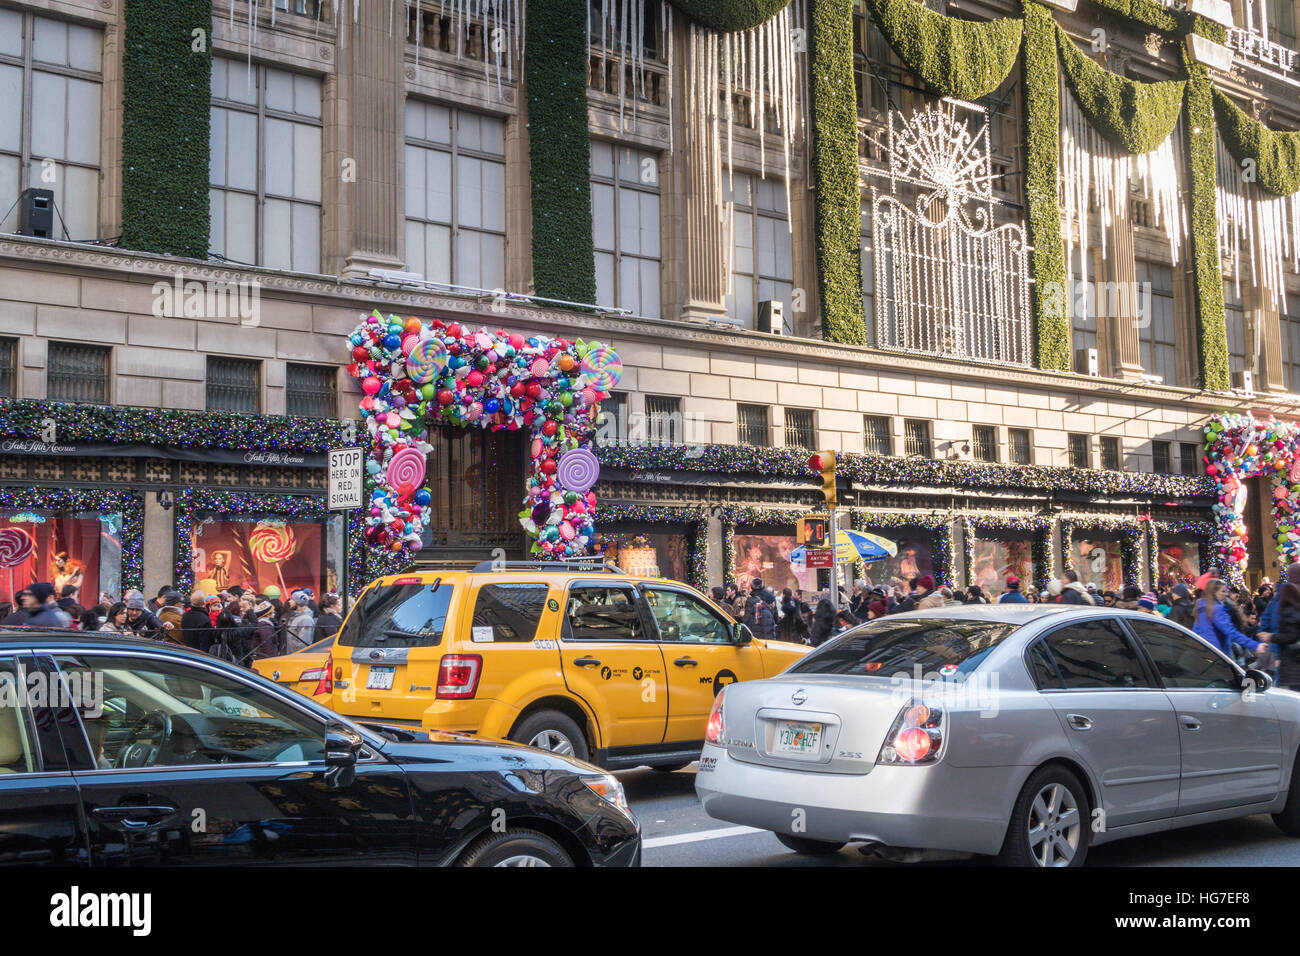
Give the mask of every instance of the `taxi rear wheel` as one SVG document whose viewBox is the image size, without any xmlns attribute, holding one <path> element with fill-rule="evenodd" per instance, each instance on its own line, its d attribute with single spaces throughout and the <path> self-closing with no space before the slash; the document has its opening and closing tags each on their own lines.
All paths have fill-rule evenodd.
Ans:
<svg viewBox="0 0 1300 956">
<path fill-rule="evenodd" d="M 457 865 L 467 867 L 573 867 L 573 861 L 561 846 L 549 837 L 539 832 L 521 829 L 488 834 L 480 838 L 469 847 L 458 861 Z"/>
<path fill-rule="evenodd" d="M 586 739 L 581 729 L 572 719 L 559 711 L 545 710 L 531 715 L 516 726 L 509 739 L 541 749 L 585 761 L 590 758 Z"/>
</svg>

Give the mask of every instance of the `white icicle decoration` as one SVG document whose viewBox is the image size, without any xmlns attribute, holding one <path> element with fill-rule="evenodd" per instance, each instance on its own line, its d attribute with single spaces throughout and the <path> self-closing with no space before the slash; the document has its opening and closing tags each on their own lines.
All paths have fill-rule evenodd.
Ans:
<svg viewBox="0 0 1300 956">
<path fill-rule="evenodd" d="M 1216 201 L 1220 255 L 1231 255 L 1235 293 L 1241 296 L 1242 245 L 1248 251 L 1250 284 L 1266 287 L 1272 304 L 1279 307 L 1284 301 L 1285 278 L 1284 265 L 1289 258 L 1293 272 L 1300 273 L 1300 194 L 1280 197 L 1266 193 L 1253 182 L 1246 182 L 1239 165 L 1216 133 Z"/>
</svg>

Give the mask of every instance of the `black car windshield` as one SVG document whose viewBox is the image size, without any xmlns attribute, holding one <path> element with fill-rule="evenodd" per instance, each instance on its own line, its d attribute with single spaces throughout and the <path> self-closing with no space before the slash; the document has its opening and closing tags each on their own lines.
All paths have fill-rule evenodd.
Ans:
<svg viewBox="0 0 1300 956">
<path fill-rule="evenodd" d="M 454 589 L 452 585 L 436 582 L 432 584 L 400 584 L 374 587 L 362 596 L 359 604 L 346 620 L 339 634 L 338 643 L 343 646 L 364 647 L 382 646 L 397 647 L 422 647 L 437 646 L 441 641 Z"/>
<path fill-rule="evenodd" d="M 788 673 L 874 676 L 891 678 L 902 673 L 910 677 L 920 676 L 926 679 L 941 679 L 972 672 L 996 645 L 1016 631 L 1018 624 L 979 620 L 909 618 L 877 620 L 847 632 L 804 657 L 789 669 Z"/>
</svg>

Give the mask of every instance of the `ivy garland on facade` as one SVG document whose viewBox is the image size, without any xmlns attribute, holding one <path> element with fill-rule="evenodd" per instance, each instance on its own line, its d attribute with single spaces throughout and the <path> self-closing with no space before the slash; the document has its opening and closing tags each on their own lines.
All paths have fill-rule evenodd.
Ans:
<svg viewBox="0 0 1300 956">
<path fill-rule="evenodd" d="M 930 11 L 915 0 L 865 0 L 882 34 L 910 71 L 942 95 L 974 101 L 996 90 L 1012 69 L 1019 51 L 1023 24 L 1017 18 L 1001 18 L 989 21 L 963 20 Z"/>
<path fill-rule="evenodd" d="M 975 532 L 1023 532 L 1031 535 L 1031 558 L 1033 567 L 1034 583 L 1039 590 L 1045 588 L 1052 575 L 1051 544 L 1052 519 L 1042 516 L 1014 516 L 989 514 L 963 517 L 963 535 L 965 547 L 965 575 L 968 588 L 973 582 L 973 572 L 975 560 Z"/>
<path fill-rule="evenodd" d="M 1073 537 L 1075 531 L 1095 531 L 1118 535 L 1121 545 L 1121 560 L 1124 586 L 1141 586 L 1140 578 L 1141 564 L 1140 553 L 1142 540 L 1148 533 L 1132 519 L 1113 518 L 1093 515 L 1063 517 L 1061 521 L 1062 570 L 1073 570 Z"/>
<path fill-rule="evenodd" d="M 702 506 L 688 506 L 680 507 L 656 505 L 642 505 L 607 503 L 602 502 L 597 509 L 595 519 L 598 527 L 611 522 L 623 521 L 653 523 L 672 523 L 685 525 L 688 536 L 687 547 L 688 562 L 687 583 L 704 592 L 708 587 L 708 562 L 709 550 L 707 528 L 708 511 Z"/>
<path fill-rule="evenodd" d="M 929 533 L 931 540 L 932 573 L 938 585 L 952 585 L 955 579 L 954 556 L 951 520 L 947 515 L 937 514 L 881 512 L 864 509 L 850 509 L 850 524 L 853 529 L 871 532 L 881 532 L 886 537 L 892 538 L 892 533 L 905 528 L 918 528 Z"/>
<path fill-rule="evenodd" d="M 1274 195 L 1287 196 L 1300 190 L 1300 131 L 1286 132 L 1273 131 L 1248 115 L 1220 90 L 1213 88 L 1213 99 L 1215 115 L 1218 121 L 1218 130 L 1230 154 L 1241 164 L 1248 160 L 1254 160 L 1257 185 Z"/>
<path fill-rule="evenodd" d="M 201 259 L 207 258 L 210 224 L 209 185 L 212 0 L 125 0 L 122 63 L 122 248 Z M 194 30 L 202 30 L 201 40 L 194 37 Z"/>
<path fill-rule="evenodd" d="M 867 344 L 862 282 L 860 241 L 861 199 L 859 180 L 857 106 L 853 67 L 853 0 L 812 0 L 810 24 L 811 57 L 810 82 L 813 118 L 812 145 L 814 180 L 816 257 L 821 304 L 823 336 L 828 341 L 850 344 Z"/>
<path fill-rule="evenodd" d="M 43 487 L 0 488 L 0 511 L 10 513 L 35 510 L 62 513 L 90 512 L 102 515 L 121 515 L 119 535 L 121 546 L 121 591 L 143 588 L 142 544 L 144 533 L 144 503 L 141 493 L 111 489 L 70 489 Z"/>
<path fill-rule="evenodd" d="M 537 296 L 590 304 L 596 300 L 594 245 L 590 184 L 590 149 L 587 88 L 587 8 L 577 0 L 529 0 L 525 29 L 532 230 L 533 285 Z"/>
<path fill-rule="evenodd" d="M 673 6 L 701 24 L 725 33 L 747 30 L 765 23 L 788 5 L 791 0 L 668 0 Z"/>
<path fill-rule="evenodd" d="M 1174 32 L 1180 30 L 1181 22 L 1176 13 L 1156 0 L 1093 0 L 1096 5 L 1164 32 Z"/>
</svg>

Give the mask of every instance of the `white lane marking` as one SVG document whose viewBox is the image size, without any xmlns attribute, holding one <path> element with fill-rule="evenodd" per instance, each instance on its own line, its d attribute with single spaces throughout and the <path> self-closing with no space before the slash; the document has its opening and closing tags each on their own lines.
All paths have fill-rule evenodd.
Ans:
<svg viewBox="0 0 1300 956">
<path fill-rule="evenodd" d="M 651 849 L 706 840 L 724 838 L 754 833 L 768 832 L 761 829 L 745 826 L 731 827 L 697 832 L 657 837 L 644 839 L 642 843 L 643 849 Z"/>
</svg>

